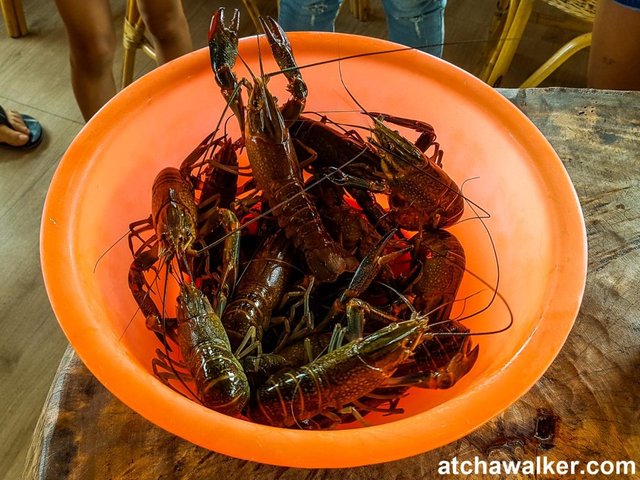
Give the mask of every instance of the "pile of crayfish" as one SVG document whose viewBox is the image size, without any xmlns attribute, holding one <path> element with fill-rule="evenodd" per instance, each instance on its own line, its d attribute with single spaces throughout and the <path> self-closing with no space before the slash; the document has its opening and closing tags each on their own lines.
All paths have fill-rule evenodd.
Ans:
<svg viewBox="0 0 640 480">
<path fill-rule="evenodd" d="M 260 20 L 273 55 L 287 81 L 290 97 L 281 107 L 267 87 L 270 74 L 238 79 L 233 69 L 238 53 L 238 11 L 227 24 L 222 7 L 214 14 L 208 38 L 214 78 L 240 128 L 240 139 L 214 130 L 177 168 L 167 167 L 156 176 L 152 191 L 152 212 L 149 218 L 130 224 L 129 245 L 134 257 L 129 273 L 129 286 L 150 330 L 158 336 L 160 343 L 151 366 L 160 381 L 214 410 L 272 426 L 318 429 L 355 421 L 365 423 L 368 412 L 401 413 L 400 402 L 409 388 L 450 388 L 476 364 L 479 348 L 472 348 L 471 332 L 450 314 L 465 268 L 465 255 L 459 240 L 445 229 L 458 221 L 464 212 L 464 199 L 457 184 L 442 170 L 442 153 L 431 124 L 373 112 L 364 112 L 372 123 L 365 138 L 346 130 L 322 116 L 303 115 L 308 91 L 285 33 L 271 17 Z M 175 317 L 167 315 L 166 292 L 169 281 L 179 288 Z M 417 130 L 418 138 L 411 142 L 390 127 L 395 124 Z M 247 156 L 249 167 L 238 165 L 241 153 Z"/>
</svg>

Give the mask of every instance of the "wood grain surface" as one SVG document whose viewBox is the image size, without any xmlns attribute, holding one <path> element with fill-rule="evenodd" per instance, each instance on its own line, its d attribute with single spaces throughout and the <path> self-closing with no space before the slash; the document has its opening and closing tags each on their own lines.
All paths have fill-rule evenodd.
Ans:
<svg viewBox="0 0 640 480">
<path fill-rule="evenodd" d="M 637 375 L 640 368 L 640 295 L 638 287 L 640 264 L 640 172 L 638 168 L 640 128 L 640 93 L 568 89 L 502 90 L 539 128 L 559 154 L 577 190 L 586 221 L 589 247 L 588 277 L 583 303 L 574 327 L 557 359 L 532 389 L 508 410 L 466 437 L 434 451 L 399 461 L 359 468 L 327 470 L 287 469 L 235 459 L 197 447 L 156 427 L 125 406 L 101 386 L 70 349 L 64 356 L 35 433 L 24 478 L 32 479 L 206 479 L 210 478 L 245 479 L 405 479 L 438 477 L 439 462 L 444 459 L 531 460 L 542 454 L 550 461 L 577 461 L 634 460 L 640 467 L 640 386 Z M 497 478 L 494 474 L 472 478 Z M 536 478 L 526 475 L 507 478 Z"/>
</svg>

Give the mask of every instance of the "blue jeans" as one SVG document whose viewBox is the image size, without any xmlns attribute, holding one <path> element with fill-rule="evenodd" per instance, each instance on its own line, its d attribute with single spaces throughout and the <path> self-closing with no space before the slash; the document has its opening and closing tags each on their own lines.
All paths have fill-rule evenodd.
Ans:
<svg viewBox="0 0 640 480">
<path fill-rule="evenodd" d="M 382 0 L 386 15 L 389 35 L 389 40 L 409 46 L 416 47 L 435 56 L 442 57 L 444 34 L 444 12 L 447 0 Z M 279 22 L 285 31 L 335 31 L 335 21 L 342 0 L 280 0 Z"/>
<path fill-rule="evenodd" d="M 616 3 L 629 7 L 633 9 L 638 10 L 640 9 L 640 0 L 612 0 Z"/>
</svg>

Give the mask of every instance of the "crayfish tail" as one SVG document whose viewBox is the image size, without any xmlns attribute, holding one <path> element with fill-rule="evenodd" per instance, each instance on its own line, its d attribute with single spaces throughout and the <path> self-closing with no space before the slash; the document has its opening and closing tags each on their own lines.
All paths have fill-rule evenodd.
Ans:
<svg viewBox="0 0 640 480">
<path fill-rule="evenodd" d="M 210 358 L 200 364 L 201 369 L 196 372 L 196 384 L 200 385 L 200 391 L 204 405 L 217 411 L 232 416 L 240 413 L 249 399 L 248 381 L 244 372 L 237 360 L 219 355 Z M 211 372 L 215 372 L 217 376 L 211 379 Z"/>
</svg>

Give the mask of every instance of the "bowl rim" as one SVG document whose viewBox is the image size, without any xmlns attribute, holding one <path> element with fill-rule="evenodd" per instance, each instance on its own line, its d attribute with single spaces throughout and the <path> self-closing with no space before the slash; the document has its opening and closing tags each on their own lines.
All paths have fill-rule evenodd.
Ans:
<svg viewBox="0 0 640 480">
<path fill-rule="evenodd" d="M 558 254 L 557 278 L 571 270 L 570 280 L 563 279 L 562 289 L 573 293 L 572 297 L 552 295 L 542 314 L 550 307 L 565 314 L 563 323 L 553 325 L 554 341 L 550 343 L 545 334 L 552 326 L 542 323 L 532 332 L 520 351 L 506 366 L 469 390 L 428 411 L 381 425 L 340 431 L 306 431 L 282 429 L 247 422 L 204 409 L 166 388 L 112 343 L 106 342 L 95 329 L 85 327 L 69 320 L 91 316 L 90 304 L 84 299 L 69 301 L 68 284 L 80 281 L 74 259 L 72 232 L 78 199 L 73 197 L 73 180 L 80 174 L 75 157 L 82 149 L 83 138 L 99 133 L 119 112 L 117 105 L 123 105 L 164 77 L 175 77 L 181 69 L 198 66 L 209 53 L 203 48 L 160 67 L 135 82 L 116 96 L 89 121 L 69 147 L 55 173 L 44 204 L 40 240 L 41 263 L 46 290 L 58 322 L 82 361 L 106 388 L 127 405 L 153 423 L 195 444 L 233 457 L 280 466 L 310 468 L 352 467 L 396 460 L 425 452 L 461 438 L 501 413 L 529 390 L 544 373 L 560 351 L 575 321 L 585 288 L 587 261 L 586 230 L 577 194 L 561 161 L 547 140 L 525 115 L 495 90 L 456 66 L 418 51 L 408 51 L 407 55 L 430 62 L 435 71 L 446 69 L 461 80 L 475 98 L 519 127 L 513 135 L 534 150 L 536 157 L 544 160 L 544 170 L 565 186 L 560 221 L 576 232 Z M 338 33 L 294 32 L 288 35 L 293 45 L 315 42 L 347 41 L 357 43 L 363 51 L 404 47 L 381 39 Z M 490 405 L 490 408 L 464 410 L 464 416 L 453 417 L 468 402 Z M 538 351 L 536 369 L 527 368 L 530 358 L 522 353 Z M 255 46 L 255 36 L 240 39 L 240 49 Z M 184 416 L 179 420 L 166 412 L 177 403 Z M 424 421 L 438 419 L 438 429 L 426 428 Z M 203 429 L 194 433 L 187 425 L 201 425 Z M 57 278 L 67 278 L 66 283 L 56 282 Z M 392 435 L 394 442 L 386 440 Z"/>
</svg>

